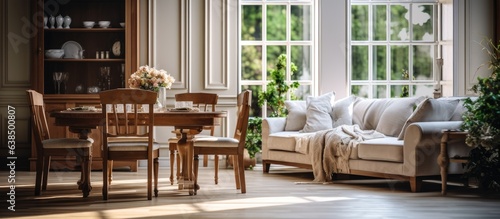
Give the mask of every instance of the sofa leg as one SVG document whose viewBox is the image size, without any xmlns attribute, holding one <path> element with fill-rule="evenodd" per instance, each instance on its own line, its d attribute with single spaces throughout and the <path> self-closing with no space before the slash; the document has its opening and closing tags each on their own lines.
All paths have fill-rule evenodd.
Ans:
<svg viewBox="0 0 500 219">
<path fill-rule="evenodd" d="M 413 192 L 420 192 L 421 190 L 422 179 L 420 179 L 417 177 L 410 177 L 410 181 L 409 179 L 411 190 Z"/>
<path fill-rule="evenodd" d="M 269 173 L 270 166 L 271 164 L 264 161 L 263 162 L 263 173 Z"/>
</svg>

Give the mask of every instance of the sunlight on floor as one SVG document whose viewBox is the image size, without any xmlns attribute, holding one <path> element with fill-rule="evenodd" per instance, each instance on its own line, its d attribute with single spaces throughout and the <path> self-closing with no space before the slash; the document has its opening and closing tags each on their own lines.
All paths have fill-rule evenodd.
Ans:
<svg viewBox="0 0 500 219">
<path fill-rule="evenodd" d="M 119 215 L 119 217 L 124 219 L 129 218 L 142 218 L 146 215 L 149 217 L 156 217 L 189 214 L 204 212 L 225 211 L 231 210 L 246 209 L 279 206 L 299 204 L 304 204 L 318 202 L 327 202 L 336 201 L 351 200 L 354 198 L 340 197 L 328 197 L 308 196 L 304 197 L 286 196 L 280 197 L 264 197 L 215 201 L 211 201 L 198 203 L 188 204 L 158 205 L 148 207 L 144 206 L 134 208 L 89 211 L 61 214 L 50 214 L 39 217 L 29 216 L 31 217 L 18 217 L 19 219 L 26 218 L 56 218 L 71 217 L 94 218 L 105 218 L 109 219 L 114 218 L 118 218 L 114 215 Z M 123 211 L 127 212 L 125 217 Z"/>
</svg>

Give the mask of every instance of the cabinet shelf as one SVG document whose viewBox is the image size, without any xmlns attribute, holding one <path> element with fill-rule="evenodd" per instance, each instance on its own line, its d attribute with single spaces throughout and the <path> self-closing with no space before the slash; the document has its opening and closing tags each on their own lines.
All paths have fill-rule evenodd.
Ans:
<svg viewBox="0 0 500 219">
<path fill-rule="evenodd" d="M 50 62 L 125 62 L 125 59 L 45 59 L 45 61 Z"/>
<path fill-rule="evenodd" d="M 53 29 L 44 29 L 45 32 L 124 32 L 125 30 L 125 28 L 62 28 L 58 29 L 57 28 Z"/>
</svg>

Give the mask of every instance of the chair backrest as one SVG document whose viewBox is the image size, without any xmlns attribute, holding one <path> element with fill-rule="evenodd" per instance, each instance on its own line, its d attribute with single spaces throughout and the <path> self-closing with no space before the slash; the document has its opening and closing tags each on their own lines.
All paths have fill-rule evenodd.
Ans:
<svg viewBox="0 0 500 219">
<path fill-rule="evenodd" d="M 35 90 L 27 90 L 28 96 L 30 103 L 31 118 L 33 130 L 35 138 L 36 147 L 38 152 L 40 152 L 43 150 L 43 146 L 42 141 L 50 138 L 50 134 L 46 117 L 44 104 L 43 95 Z"/>
<path fill-rule="evenodd" d="M 152 140 L 154 121 L 154 116 L 153 112 L 157 97 L 157 93 L 152 91 L 138 89 L 122 88 L 99 92 L 103 115 L 105 119 L 105 123 L 103 131 L 103 138 L 114 137 L 151 137 Z M 149 105 L 147 114 L 143 113 L 140 113 L 144 104 L 148 104 Z M 148 127 L 145 133 L 140 133 L 144 126 Z"/>
<path fill-rule="evenodd" d="M 175 95 L 175 100 L 178 101 L 192 101 L 193 103 L 193 107 L 196 107 L 200 109 L 200 111 L 215 111 L 218 100 L 218 94 L 212 93 L 180 93 Z M 210 130 L 210 135 L 214 136 L 214 130 L 215 130 L 213 126 L 208 126 L 203 129 Z"/>
<path fill-rule="evenodd" d="M 237 95 L 237 105 L 238 109 L 237 114 L 237 121 L 234 136 L 235 139 L 239 140 L 239 150 L 243 151 L 243 150 L 245 146 L 245 141 L 247 132 L 249 117 L 249 113 L 251 105 L 251 90 L 246 90 Z"/>
</svg>

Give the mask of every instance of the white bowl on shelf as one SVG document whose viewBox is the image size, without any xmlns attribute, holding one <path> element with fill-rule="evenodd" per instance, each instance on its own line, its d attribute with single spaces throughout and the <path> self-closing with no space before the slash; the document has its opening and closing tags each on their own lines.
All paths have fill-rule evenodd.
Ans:
<svg viewBox="0 0 500 219">
<path fill-rule="evenodd" d="M 120 25 L 123 29 L 125 26 L 125 22 L 120 22 Z"/>
<path fill-rule="evenodd" d="M 101 28 L 106 28 L 110 26 L 110 21 L 99 21 L 98 24 Z"/>
<path fill-rule="evenodd" d="M 92 27 L 96 24 L 95 23 L 94 21 L 83 21 L 83 26 L 86 28 L 94 28 Z"/>
<path fill-rule="evenodd" d="M 63 57 L 64 55 L 64 50 L 62 49 L 48 49 L 50 50 L 46 50 L 45 53 L 46 58 L 59 59 Z"/>
</svg>

